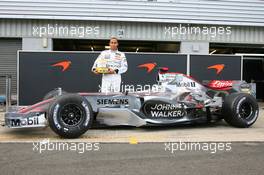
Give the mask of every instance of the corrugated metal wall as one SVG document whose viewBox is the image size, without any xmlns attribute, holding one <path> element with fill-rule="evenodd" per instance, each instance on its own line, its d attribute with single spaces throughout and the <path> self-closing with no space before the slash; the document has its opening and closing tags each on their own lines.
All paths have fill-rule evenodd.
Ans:
<svg viewBox="0 0 264 175">
<path fill-rule="evenodd" d="M 80 21 L 58 20 L 29 20 L 7 19 L 0 19 L 0 37 L 39 37 L 34 31 L 34 27 L 50 26 L 65 27 L 73 27 L 71 26 L 80 27 L 99 27 L 99 34 L 90 34 L 85 36 L 69 35 L 63 35 L 55 34 L 48 37 L 55 38 L 64 38 L 97 39 L 107 39 L 111 36 L 118 36 L 118 31 L 122 29 L 124 36 L 123 34 L 122 39 L 129 40 L 139 40 L 162 41 L 204 41 L 224 43 L 237 43 L 260 44 L 264 44 L 264 27 L 244 26 L 231 26 L 232 33 L 229 35 L 217 35 L 214 37 L 211 35 L 198 34 L 182 35 L 172 35 L 172 33 L 166 33 L 166 28 L 173 27 L 179 27 L 179 24 L 167 23 L 154 23 L 126 22 L 92 21 Z M 191 25 L 194 26 L 200 26 L 201 28 L 205 26 L 212 27 L 212 25 Z"/>
<path fill-rule="evenodd" d="M 219 24 L 228 25 L 264 26 L 264 3 L 260 0 L 253 0 L 249 1 L 243 0 L 181 0 L 173 0 L 168 2 L 129 1 L 105 0 L 80 0 L 76 1 L 68 0 L 0 0 L 0 18 L 38 19 L 52 19 L 75 20 L 92 20 L 115 21 L 125 21 L 173 23 Z"/>
<path fill-rule="evenodd" d="M 17 78 L 17 50 L 21 50 L 22 45 L 22 41 L 19 39 L 0 39 L 0 74 L 2 75 L 6 75 L 6 74 L 10 75 L 11 73 L 12 77 L 12 94 L 16 94 L 17 88 L 16 90 Z M 0 94 L 5 94 L 5 79 L 0 79 Z"/>
</svg>

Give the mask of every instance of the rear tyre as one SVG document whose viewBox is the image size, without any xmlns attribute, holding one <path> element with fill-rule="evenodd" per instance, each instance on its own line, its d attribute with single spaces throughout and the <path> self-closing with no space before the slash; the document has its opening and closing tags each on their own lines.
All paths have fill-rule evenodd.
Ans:
<svg viewBox="0 0 264 175">
<path fill-rule="evenodd" d="M 243 128 L 245 128 L 249 127 L 254 124 L 258 117 L 259 111 L 258 103 L 257 102 L 255 98 L 249 94 L 243 93 L 235 93 L 225 97 L 223 106 L 222 111 L 223 116 L 226 122 L 232 126 Z"/>
<path fill-rule="evenodd" d="M 91 125 L 93 121 L 93 112 L 91 107 L 89 103 L 84 97 L 74 94 L 67 94 L 61 96 L 56 99 L 50 107 L 48 115 L 48 121 L 50 126 L 52 130 L 60 136 L 66 138 L 77 138 L 79 137 L 87 131 Z"/>
</svg>

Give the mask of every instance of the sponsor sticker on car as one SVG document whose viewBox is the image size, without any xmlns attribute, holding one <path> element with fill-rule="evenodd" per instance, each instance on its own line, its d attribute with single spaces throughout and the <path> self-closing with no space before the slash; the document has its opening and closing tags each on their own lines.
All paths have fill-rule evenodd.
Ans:
<svg viewBox="0 0 264 175">
<path fill-rule="evenodd" d="M 185 109 L 180 107 L 179 106 L 174 104 L 160 103 L 159 104 L 149 103 L 149 104 L 145 106 L 145 111 L 146 115 L 152 118 L 164 118 L 171 119 L 180 118 L 184 117 L 187 113 Z"/>
<path fill-rule="evenodd" d="M 14 128 L 31 127 L 42 127 L 46 126 L 46 122 L 45 115 L 44 113 L 39 115 L 29 117 L 21 118 L 22 117 L 18 118 L 7 118 L 6 120 L 8 124 L 9 127 Z"/>
</svg>

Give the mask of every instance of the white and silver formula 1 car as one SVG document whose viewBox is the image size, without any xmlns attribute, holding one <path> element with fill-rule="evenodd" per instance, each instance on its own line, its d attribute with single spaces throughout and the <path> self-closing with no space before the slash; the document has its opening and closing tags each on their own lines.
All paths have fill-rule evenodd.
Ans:
<svg viewBox="0 0 264 175">
<path fill-rule="evenodd" d="M 186 75 L 179 73 L 171 73 L 165 68 L 160 68 L 157 80 L 162 90 L 155 92 L 117 93 L 66 93 L 59 88 L 48 93 L 41 102 L 35 104 L 30 106 L 23 106 L 11 107 L 9 111 L 5 114 L 5 125 L 10 128 L 19 128 L 42 127 L 50 126 L 52 130 L 60 136 L 66 138 L 76 138 L 82 135 L 91 127 L 94 122 L 105 125 L 112 126 L 118 126 L 122 125 L 138 127 L 152 125 L 169 125 L 212 122 L 223 119 L 232 126 L 245 128 L 254 124 L 258 117 L 259 111 L 258 105 L 254 96 L 254 91 L 251 85 L 243 81 L 225 81 L 215 80 L 203 84 Z"/>
</svg>

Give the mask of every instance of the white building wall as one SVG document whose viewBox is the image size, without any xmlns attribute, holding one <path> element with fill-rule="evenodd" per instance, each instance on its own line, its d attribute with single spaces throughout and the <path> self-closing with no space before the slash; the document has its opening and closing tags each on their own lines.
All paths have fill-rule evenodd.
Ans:
<svg viewBox="0 0 264 175">
<path fill-rule="evenodd" d="M 115 36 L 125 40 L 138 40 L 161 41 L 195 41 L 204 42 L 202 41 L 217 43 L 234 43 L 257 44 L 264 44 L 264 27 L 250 26 L 235 26 L 213 25 L 203 25 L 163 23 L 152 23 L 130 22 L 121 22 L 99 21 L 80 21 L 58 20 L 40 20 L 0 19 L 0 37 L 7 38 L 18 38 L 31 37 L 41 38 L 44 36 L 50 38 L 62 38 L 97 39 L 109 39 L 110 36 Z M 41 31 L 40 27 L 49 28 L 59 28 L 59 27 L 71 29 L 82 29 L 86 27 L 87 31 L 83 36 L 81 31 L 77 35 L 76 32 L 70 32 L 65 35 L 61 32 L 55 32 L 45 35 L 40 35 L 39 31 L 38 33 L 33 29 L 37 28 Z M 189 34 L 179 33 L 176 29 L 181 27 L 192 27 L 202 29 L 204 28 L 211 29 L 211 33 L 206 34 L 193 32 Z M 231 32 L 230 34 L 226 33 L 222 34 L 215 34 L 214 29 L 225 29 L 229 27 Z"/>
<path fill-rule="evenodd" d="M 262 0 L 192 0 L 174 0 L 150 2 L 146 0 L 139 1 L 127 0 L 79 0 L 75 1 L 69 0 L 0 0 L 0 18 L 31 19 L 73 20 L 85 20 L 108 21 L 150 22 L 167 23 L 215 24 L 224 25 L 253 26 L 264 26 L 264 4 Z"/>
</svg>

